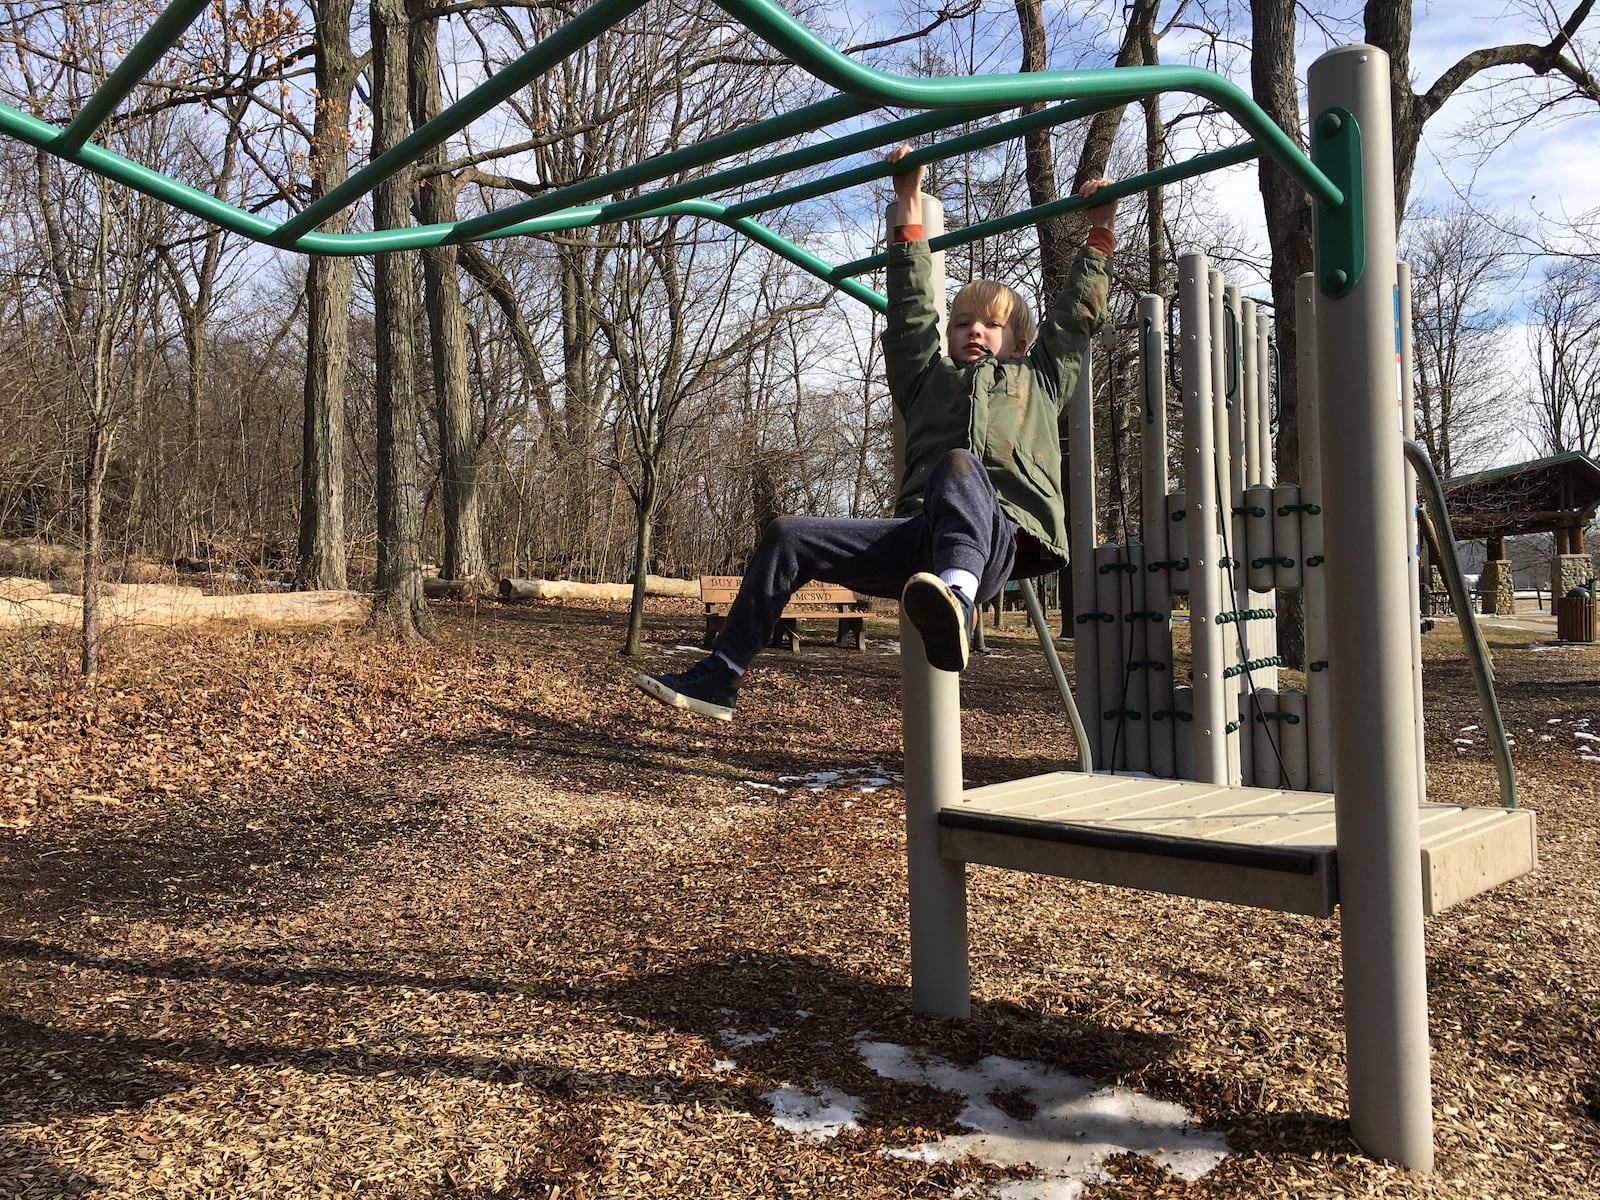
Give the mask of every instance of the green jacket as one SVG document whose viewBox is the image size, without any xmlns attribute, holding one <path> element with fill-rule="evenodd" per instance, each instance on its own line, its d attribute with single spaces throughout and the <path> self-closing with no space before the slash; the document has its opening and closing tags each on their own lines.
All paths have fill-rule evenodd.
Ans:
<svg viewBox="0 0 1600 1200">
<path fill-rule="evenodd" d="M 1065 564 L 1068 556 L 1058 420 L 1076 384 L 1091 337 L 1104 316 L 1108 287 L 1108 256 L 1085 245 L 1024 358 L 1004 362 L 989 355 L 969 364 L 957 364 L 944 353 L 931 281 L 931 256 L 926 240 L 891 244 L 887 272 L 888 317 L 883 343 L 891 397 L 905 418 L 905 471 L 896 507 L 897 517 L 921 511 L 926 478 L 939 459 L 951 449 L 965 447 L 984 464 L 1005 512 L 1039 544 L 1036 555 L 1023 539 L 1015 572 L 1019 576 L 1037 574 Z"/>
</svg>

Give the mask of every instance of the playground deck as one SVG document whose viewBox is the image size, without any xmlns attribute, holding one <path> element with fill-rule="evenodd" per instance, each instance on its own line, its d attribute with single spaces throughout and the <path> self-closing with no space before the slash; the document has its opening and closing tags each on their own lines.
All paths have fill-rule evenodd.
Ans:
<svg viewBox="0 0 1600 1200">
<path fill-rule="evenodd" d="M 959 804 L 939 811 L 941 850 L 944 858 L 1317 916 L 1330 916 L 1339 902 L 1334 795 L 1267 788 L 1232 788 L 1198 782 L 1060 772 L 967 790 Z M 1535 815 L 1529 809 L 1425 803 L 1419 807 L 1421 849 L 1420 880 L 1428 916 L 1532 870 L 1536 863 Z"/>
</svg>

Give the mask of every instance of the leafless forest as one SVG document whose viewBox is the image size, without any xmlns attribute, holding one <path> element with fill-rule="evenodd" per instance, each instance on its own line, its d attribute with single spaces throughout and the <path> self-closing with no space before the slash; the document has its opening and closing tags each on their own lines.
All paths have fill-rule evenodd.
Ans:
<svg viewBox="0 0 1600 1200">
<path fill-rule="evenodd" d="M 780 512 L 881 514 L 892 495 L 887 406 L 870 310 L 729 232 L 679 216 L 354 261 L 279 254 L 8 140 L 0 144 L 0 338 L 0 538 L 34 547 L 11 564 L 71 576 L 186 560 L 248 569 L 311 589 L 365 585 L 404 598 L 424 569 L 484 583 L 507 573 L 626 579 L 639 567 L 665 573 L 737 570 L 765 519 Z M 1516 426 L 1539 451 L 1591 450 L 1600 431 L 1600 280 L 1593 255 L 1556 252 L 1584 242 L 1592 213 L 1557 229 L 1473 208 L 1469 185 L 1449 205 L 1409 195 L 1425 126 L 1458 92 L 1491 94 L 1503 139 L 1529 121 L 1593 120 L 1597 90 L 1587 70 L 1588 3 L 1571 14 L 1518 12 L 1523 25 L 1431 82 L 1397 74 L 1395 97 L 1406 249 L 1417 273 L 1415 323 L 1421 432 L 1444 474 L 1489 463 Z M 371 7 L 244 2 L 213 5 L 101 131 L 106 146 L 229 203 L 275 215 L 299 208 L 571 16 L 563 6 Z M 424 223 L 480 213 L 790 109 L 824 90 L 711 5 L 657 3 L 570 57 L 495 113 L 494 144 L 460 138 L 327 228 L 369 228 L 383 204 Z M 863 12 L 821 2 L 795 10 L 818 33 L 877 67 L 930 75 L 1180 61 L 1249 73 L 1257 102 L 1289 128 L 1298 124 L 1293 4 L 1073 6 L 959 4 Z M 941 164 L 930 181 L 956 225 L 1018 210 L 1091 173 L 1133 174 L 1212 144 L 1217 118 L 1191 98 L 1175 97 Z M 1202 181 L 1124 205 L 1116 314 L 1144 289 L 1165 292 L 1176 253 L 1203 248 L 1277 309 L 1309 259 L 1306 200 L 1271 167 L 1261 172 L 1266 251 L 1247 231 L 1261 226 Z M 16 109 L 63 124 L 154 18 L 154 4 L 6 4 L 0 92 Z M 881 183 L 798 205 L 777 215 L 786 234 L 833 261 L 872 249 L 888 192 Z M 950 278 L 1004 277 L 1047 301 L 1060 247 L 1076 235 L 1052 223 L 952 254 Z M 1405 70 L 1413 37 L 1410 3 L 1318 14 L 1312 36 L 1382 44 Z M 1280 323 L 1279 460 L 1295 461 L 1293 330 Z M 1108 497 L 1138 424 L 1106 391 L 1104 408 L 1122 454 L 1102 454 Z M 377 84 L 375 47 L 403 37 L 411 68 Z M 1527 328 L 1535 370 L 1512 368 L 1503 351 Z M 1105 379 L 1127 370 L 1125 350 L 1096 364 Z M 404 634 L 422 609 L 390 608 Z"/>
</svg>

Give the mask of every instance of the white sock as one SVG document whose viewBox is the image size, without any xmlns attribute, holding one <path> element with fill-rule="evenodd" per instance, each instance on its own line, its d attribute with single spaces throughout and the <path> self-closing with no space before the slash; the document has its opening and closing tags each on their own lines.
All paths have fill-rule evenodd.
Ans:
<svg viewBox="0 0 1600 1200">
<path fill-rule="evenodd" d="M 745 672 L 724 655 L 720 652 L 714 652 L 715 656 L 728 666 L 736 675 L 741 677 Z"/>
<path fill-rule="evenodd" d="M 938 573 L 939 577 L 945 584 L 961 594 L 971 603 L 976 604 L 976 589 L 979 583 L 979 577 L 970 572 L 958 569 L 948 569 Z"/>
</svg>

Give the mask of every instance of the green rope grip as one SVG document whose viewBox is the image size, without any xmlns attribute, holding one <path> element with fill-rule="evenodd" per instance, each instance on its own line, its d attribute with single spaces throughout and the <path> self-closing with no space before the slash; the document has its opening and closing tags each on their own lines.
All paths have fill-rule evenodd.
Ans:
<svg viewBox="0 0 1600 1200">
<path fill-rule="evenodd" d="M 1101 611 L 1092 611 L 1078 614 L 1075 621 L 1079 624 L 1087 624 L 1090 620 L 1097 619 L 1107 623 L 1114 622 L 1116 618 L 1114 614 Z"/>
<path fill-rule="evenodd" d="M 1246 515 L 1254 517 L 1264 517 L 1268 514 L 1265 509 L 1257 505 L 1239 505 L 1232 508 L 1233 515 Z"/>
<path fill-rule="evenodd" d="M 1151 610 L 1132 611 L 1124 615 L 1124 622 L 1133 623 L 1139 620 L 1146 620 L 1155 623 L 1160 623 L 1166 620 L 1167 613 Z"/>
<path fill-rule="evenodd" d="M 1163 569 L 1187 570 L 1189 566 L 1189 559 L 1185 557 L 1177 560 L 1163 560 L 1150 563 L 1146 568 L 1153 573 Z"/>
<path fill-rule="evenodd" d="M 1230 734 L 1238 731 L 1241 727 L 1241 723 L 1236 720 L 1227 723 L 1224 728 L 1226 733 Z"/>
<path fill-rule="evenodd" d="M 1224 669 L 1223 678 L 1231 678 L 1243 674 L 1247 671 L 1284 665 L 1280 656 L 1268 656 L 1241 664 L 1237 664 Z"/>
<path fill-rule="evenodd" d="M 1320 515 L 1322 510 L 1319 504 L 1307 502 L 1307 503 L 1288 504 L 1277 506 L 1277 516 L 1287 516 L 1294 512 L 1302 512 L 1312 515 Z"/>
<path fill-rule="evenodd" d="M 1192 713 L 1174 709 L 1155 710 L 1152 714 L 1152 719 L 1157 721 L 1169 718 L 1185 722 L 1193 722 L 1193 717 Z"/>
<path fill-rule="evenodd" d="M 1322 565 L 1324 561 L 1324 556 L 1320 555 L 1312 555 L 1307 557 L 1305 564 L 1308 567 L 1316 567 Z"/>
<path fill-rule="evenodd" d="M 1175 510 L 1170 516 L 1170 520 L 1174 522 L 1180 521 L 1185 519 L 1187 515 L 1187 508 Z"/>
<path fill-rule="evenodd" d="M 1098 572 L 1103 575 L 1108 575 L 1115 571 L 1120 570 L 1132 574 L 1136 574 L 1138 570 L 1137 565 L 1132 563 L 1108 563 L 1099 565 Z"/>
<path fill-rule="evenodd" d="M 1260 711 L 1255 714 L 1255 721 L 1264 724 L 1274 720 L 1280 720 L 1292 725 L 1298 725 L 1301 719 L 1298 714 L 1285 711 L 1271 710 L 1273 711 Z"/>
<path fill-rule="evenodd" d="M 1295 559 L 1288 556 L 1267 556 L 1251 560 L 1252 569 L 1259 569 L 1267 565 L 1279 565 L 1287 568 L 1295 566 Z"/>
<path fill-rule="evenodd" d="M 1218 561 L 1219 568 L 1229 568 L 1234 566 L 1241 565 L 1240 561 L 1227 556 L 1221 556 Z"/>
<path fill-rule="evenodd" d="M 1308 670 L 1312 672 L 1328 670 L 1328 662 L 1325 660 L 1319 660 L 1309 663 Z"/>
<path fill-rule="evenodd" d="M 1122 718 L 1134 720 L 1142 720 L 1142 715 L 1139 711 L 1132 709 L 1112 709 L 1102 712 L 1102 719 L 1111 720 Z"/>
<path fill-rule="evenodd" d="M 1155 390 L 1151 382 L 1152 363 L 1160 361 L 1150 351 L 1150 344 L 1154 335 L 1154 320 L 1147 316 L 1143 318 L 1140 339 L 1140 352 L 1141 362 L 1144 368 L 1143 390 L 1145 405 L 1145 420 L 1147 425 L 1153 424 L 1155 419 L 1152 397 Z"/>
<path fill-rule="evenodd" d="M 1168 664 L 1160 660 L 1130 660 L 1126 665 L 1131 669 L 1145 669 L 1160 672 L 1168 670 Z"/>
</svg>

